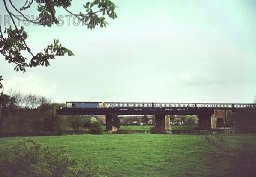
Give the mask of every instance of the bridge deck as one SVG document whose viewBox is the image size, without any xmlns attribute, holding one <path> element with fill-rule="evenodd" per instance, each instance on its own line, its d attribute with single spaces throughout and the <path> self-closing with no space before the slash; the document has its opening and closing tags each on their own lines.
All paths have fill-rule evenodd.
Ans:
<svg viewBox="0 0 256 177">
<path fill-rule="evenodd" d="M 217 108 L 145 108 L 141 108 L 137 107 L 139 108 L 64 108 L 57 110 L 57 114 L 62 115 L 108 115 L 112 114 L 123 115 L 155 115 L 159 114 L 172 115 L 190 115 L 209 114 L 213 114 L 215 109 Z M 241 109 L 233 109 L 231 108 L 227 109 L 227 108 L 224 110 L 228 110 L 237 111 Z"/>
</svg>

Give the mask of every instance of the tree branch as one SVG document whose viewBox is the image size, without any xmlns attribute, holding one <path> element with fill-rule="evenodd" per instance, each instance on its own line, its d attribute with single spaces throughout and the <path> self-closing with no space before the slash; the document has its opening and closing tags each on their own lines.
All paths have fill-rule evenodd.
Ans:
<svg viewBox="0 0 256 177">
<path fill-rule="evenodd" d="M 66 8 L 63 9 L 67 11 L 66 12 L 70 13 L 69 14 L 74 16 L 79 20 L 85 25 L 86 25 L 87 27 L 88 23 L 85 23 L 83 18 L 80 18 L 81 15 L 79 14 L 75 14 L 70 11 Z"/>
<path fill-rule="evenodd" d="M 35 0 L 31 0 L 29 3 L 28 0 L 26 0 L 25 4 L 19 9 L 21 10 L 25 10 L 29 8 L 30 8 L 34 1 Z"/>
<path fill-rule="evenodd" d="M 40 18 L 38 18 L 35 20 L 31 20 L 26 17 L 23 13 L 14 6 L 12 0 L 9 0 L 9 2 L 13 8 L 14 10 L 15 8 L 15 11 L 19 13 L 24 19 L 25 20 L 23 20 L 19 18 L 15 15 L 13 13 L 13 15 L 17 20 L 22 21 L 27 21 L 35 24 L 39 24 L 40 23 L 36 21 Z"/>
<path fill-rule="evenodd" d="M 4 6 L 8 14 L 9 14 L 14 26 L 15 26 L 17 33 L 18 31 L 18 29 L 14 19 L 13 18 L 14 13 L 13 15 L 13 13 L 9 11 L 8 6 L 7 8 L 6 0 L 3 0 L 4 4 Z"/>
</svg>

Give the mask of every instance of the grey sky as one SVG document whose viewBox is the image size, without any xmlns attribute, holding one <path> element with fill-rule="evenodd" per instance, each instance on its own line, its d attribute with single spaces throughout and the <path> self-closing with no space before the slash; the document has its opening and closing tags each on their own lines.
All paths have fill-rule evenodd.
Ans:
<svg viewBox="0 0 256 177">
<path fill-rule="evenodd" d="M 35 52 L 41 50 L 55 38 L 59 38 L 63 45 L 71 49 L 75 53 L 75 57 L 61 57 L 51 62 L 51 66 L 47 68 L 37 68 L 29 70 L 24 74 L 13 71 L 14 66 L 1 59 L 0 64 L 0 73 L 4 78 L 5 91 L 12 89 L 27 93 L 33 93 L 46 96 L 56 102 L 75 101 L 132 101 L 177 102 L 252 102 L 256 94 L 256 62 L 255 57 L 256 37 L 255 33 L 256 29 L 256 3 L 252 0 L 192 0 L 161 0 L 157 1 L 141 0 L 116 0 L 118 19 L 109 21 L 109 25 L 105 29 L 88 30 L 84 27 L 74 25 L 72 18 L 69 24 L 68 18 L 63 18 L 64 26 L 51 28 L 35 27 L 31 24 L 27 28 L 30 36 L 29 43 Z M 73 10 L 77 9 L 81 1 L 77 1 Z M 3 9 L 0 14 L 3 15 Z"/>
</svg>

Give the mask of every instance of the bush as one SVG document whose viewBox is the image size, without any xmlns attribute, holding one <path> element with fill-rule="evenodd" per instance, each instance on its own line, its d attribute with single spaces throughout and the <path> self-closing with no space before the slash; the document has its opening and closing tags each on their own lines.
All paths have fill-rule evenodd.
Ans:
<svg viewBox="0 0 256 177">
<path fill-rule="evenodd" d="M 26 139 L 19 142 L 8 149 L 6 149 L 6 154 L 2 153 L 0 157 L 0 165 L 1 177 L 93 177 L 98 176 L 99 167 L 92 164 L 92 159 L 87 159 L 85 165 L 80 167 L 76 159 L 71 159 L 63 147 L 58 148 L 54 147 L 44 146 L 31 139 Z"/>
<path fill-rule="evenodd" d="M 89 129 L 91 125 L 91 120 L 90 119 L 86 119 L 83 125 L 83 128 Z"/>
<path fill-rule="evenodd" d="M 90 129 L 90 133 L 95 134 L 102 134 L 103 133 L 101 124 L 99 123 L 101 122 L 95 121 L 91 123 Z"/>
</svg>

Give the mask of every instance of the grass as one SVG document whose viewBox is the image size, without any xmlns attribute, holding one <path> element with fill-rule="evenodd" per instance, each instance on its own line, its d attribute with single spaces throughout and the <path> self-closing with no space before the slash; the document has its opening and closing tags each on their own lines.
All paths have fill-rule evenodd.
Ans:
<svg viewBox="0 0 256 177">
<path fill-rule="evenodd" d="M 155 127 L 152 125 L 153 126 L 149 125 L 142 125 L 144 126 L 138 125 L 128 125 L 126 126 L 121 126 L 120 129 L 125 130 L 137 130 L 146 131 L 150 131 L 152 127 Z"/>
<path fill-rule="evenodd" d="M 148 176 L 153 177 L 182 177 L 189 176 L 193 177 L 202 176 L 208 177 L 235 176 L 253 176 L 254 164 L 251 157 L 255 157 L 256 147 L 256 135 L 225 135 L 221 136 L 213 135 L 167 135 L 145 134 L 107 135 L 90 135 L 85 135 L 52 136 L 46 137 L 32 137 L 39 142 L 46 145 L 55 146 L 65 145 L 71 156 L 80 159 L 80 163 L 83 163 L 82 158 L 91 156 L 95 157 L 95 163 L 102 164 L 102 174 L 111 177 L 144 177 Z M 21 137 L 14 137 L 12 138 L 0 138 L 0 152 L 3 153 L 6 147 L 22 139 Z"/>
<path fill-rule="evenodd" d="M 134 131 L 132 130 L 146 131 L 150 131 L 151 129 L 152 128 L 156 126 L 152 125 L 142 125 L 144 126 L 138 125 L 129 125 L 125 126 L 121 126 L 120 129 L 125 130 L 130 130 Z M 172 125 L 171 128 L 173 130 L 187 130 L 196 129 L 199 127 L 196 125 Z"/>
</svg>

